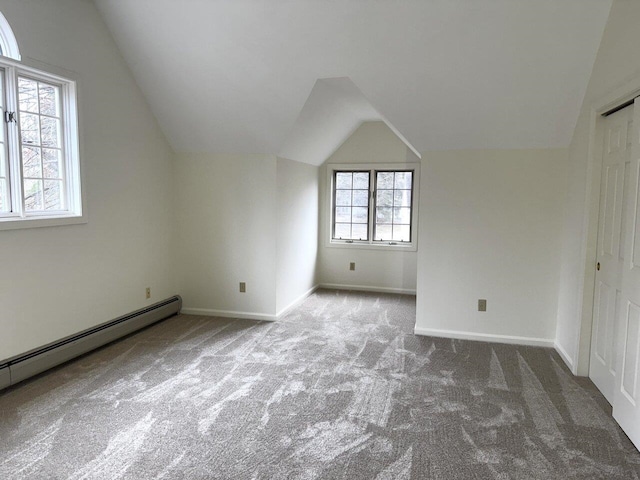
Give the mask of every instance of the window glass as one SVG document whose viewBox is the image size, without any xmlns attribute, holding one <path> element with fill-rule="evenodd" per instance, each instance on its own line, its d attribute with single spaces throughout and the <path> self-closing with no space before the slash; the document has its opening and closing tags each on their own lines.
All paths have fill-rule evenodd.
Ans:
<svg viewBox="0 0 640 480">
<path fill-rule="evenodd" d="M 7 148 L 6 137 L 6 122 L 0 120 L 2 124 L 0 128 L 0 214 L 10 212 L 11 210 L 11 203 L 9 177 Z M 5 80 L 4 70 L 0 70 L 0 109 L 2 112 L 6 111 L 6 104 L 4 84 Z"/>
<path fill-rule="evenodd" d="M 26 212 L 51 211 L 65 211 L 63 154 L 62 147 L 61 110 L 59 105 L 60 87 L 30 78 L 19 76 L 18 82 L 19 127 L 22 161 L 24 207 Z"/>
<path fill-rule="evenodd" d="M 374 235 L 374 241 L 411 242 L 412 201 L 413 171 L 376 171 L 376 209 Z"/>
<path fill-rule="evenodd" d="M 369 239 L 369 196 L 370 172 L 354 171 L 336 171 L 334 179 L 334 213 L 333 238 L 343 240 L 356 240 L 363 241 Z"/>
</svg>

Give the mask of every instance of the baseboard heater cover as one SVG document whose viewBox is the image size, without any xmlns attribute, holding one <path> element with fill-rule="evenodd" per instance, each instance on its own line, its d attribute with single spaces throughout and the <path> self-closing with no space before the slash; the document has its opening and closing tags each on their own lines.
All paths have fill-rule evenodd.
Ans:
<svg viewBox="0 0 640 480">
<path fill-rule="evenodd" d="M 178 295 L 91 328 L 9 359 L 0 361 L 0 390 L 15 384 L 95 349 L 152 324 L 170 317 L 179 313 L 182 306 L 182 298 Z"/>
<path fill-rule="evenodd" d="M 1 365 L 0 368 L 0 390 L 1 390 L 9 386 L 10 386 L 10 377 L 9 366 L 7 365 Z"/>
</svg>

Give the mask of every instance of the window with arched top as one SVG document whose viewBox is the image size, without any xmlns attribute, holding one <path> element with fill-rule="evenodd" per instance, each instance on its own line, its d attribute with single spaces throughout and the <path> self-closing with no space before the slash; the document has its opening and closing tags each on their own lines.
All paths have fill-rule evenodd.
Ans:
<svg viewBox="0 0 640 480">
<path fill-rule="evenodd" d="M 22 62 L 15 36 L 5 17 L 0 14 L 0 230 L 81 223 L 85 221 L 81 196 L 76 84 L 74 80 L 50 71 L 45 71 Z"/>
<path fill-rule="evenodd" d="M 16 38 L 8 22 L 2 13 L 0 13 L 0 55 L 11 58 L 15 60 L 21 60 L 20 52 Z"/>
</svg>

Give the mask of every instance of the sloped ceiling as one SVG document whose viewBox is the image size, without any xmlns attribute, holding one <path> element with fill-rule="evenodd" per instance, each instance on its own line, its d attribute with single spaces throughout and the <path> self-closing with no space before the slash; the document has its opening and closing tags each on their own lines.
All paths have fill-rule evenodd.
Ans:
<svg viewBox="0 0 640 480">
<path fill-rule="evenodd" d="M 347 77 L 380 116 L 409 144 L 419 151 L 468 148 L 539 148 L 564 147 L 569 144 L 611 4 L 608 0 L 242 0 L 95 0 L 173 148 L 179 152 L 254 153 L 295 154 L 293 159 L 316 164 L 319 151 L 333 151 L 337 137 L 344 139 L 354 128 L 353 121 L 367 109 L 325 127 L 326 146 L 321 133 L 310 137 L 305 119 L 324 107 L 318 99 L 318 79 Z M 304 142 L 316 146 L 305 153 Z M 306 112 L 302 108 L 309 103 L 316 106 Z M 314 154 L 315 160 L 300 158 Z"/>
<path fill-rule="evenodd" d="M 419 153 L 370 103 L 353 82 L 348 78 L 322 79 L 317 81 L 285 142 L 278 155 L 285 158 L 294 159 L 319 166 L 336 151 L 339 146 L 364 122 L 375 121 L 382 121 L 410 148 L 420 157 Z"/>
</svg>

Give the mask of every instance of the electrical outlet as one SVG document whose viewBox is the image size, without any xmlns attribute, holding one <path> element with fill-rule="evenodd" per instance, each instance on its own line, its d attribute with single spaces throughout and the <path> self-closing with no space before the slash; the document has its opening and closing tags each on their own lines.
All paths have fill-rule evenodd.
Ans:
<svg viewBox="0 0 640 480">
<path fill-rule="evenodd" d="M 350 263 L 349 267 L 350 271 L 355 271 L 355 262 L 350 262 Z"/>
<path fill-rule="evenodd" d="M 246 293 L 246 283 L 244 282 L 240 282 L 239 287 L 239 291 L 242 293 Z"/>
<path fill-rule="evenodd" d="M 146 298 L 146 299 L 150 299 L 151 297 L 151 288 L 149 287 L 147 287 L 145 292 Z"/>
<path fill-rule="evenodd" d="M 478 311 L 482 312 L 486 312 L 487 308 L 487 300 L 485 299 L 479 299 L 478 302 Z"/>
</svg>

